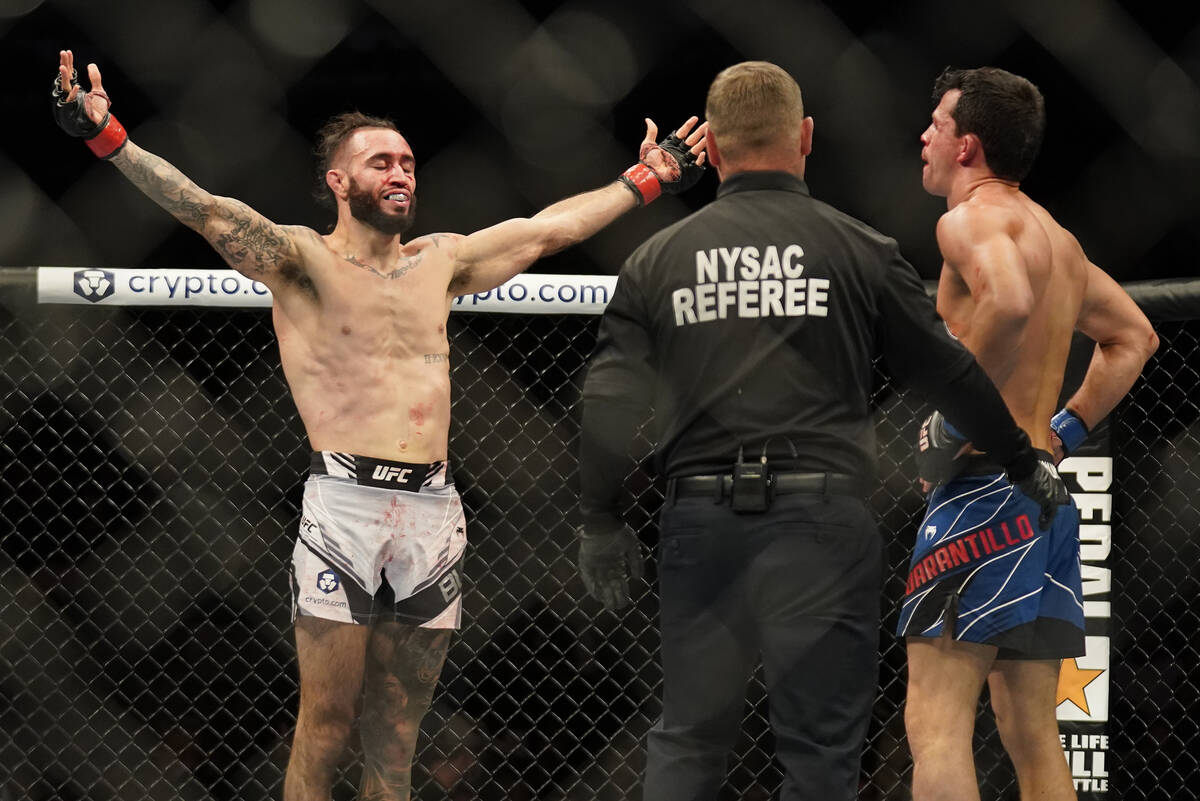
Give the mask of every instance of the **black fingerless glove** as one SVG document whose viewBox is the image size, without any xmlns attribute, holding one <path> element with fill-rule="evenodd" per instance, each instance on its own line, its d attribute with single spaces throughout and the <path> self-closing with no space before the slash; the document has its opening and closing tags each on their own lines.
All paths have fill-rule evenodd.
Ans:
<svg viewBox="0 0 1200 801">
<path fill-rule="evenodd" d="M 919 433 L 916 459 L 919 477 L 933 485 L 945 483 L 956 476 L 964 459 L 961 452 L 967 441 L 959 432 L 950 425 L 939 411 L 935 411 L 922 423 Z"/>
<path fill-rule="evenodd" d="M 668 164 L 665 169 L 667 174 L 663 175 L 649 165 L 645 157 L 625 171 L 618 179 L 633 192 L 639 206 L 647 205 L 663 193 L 677 194 L 695 186 L 706 168 L 697 163 L 698 158 L 680 137 L 672 133 L 650 149 L 644 151 L 647 155 L 655 149 L 660 150 Z"/>
<path fill-rule="evenodd" d="M 1033 471 L 1024 478 L 1011 481 L 1026 497 L 1038 504 L 1040 508 L 1039 527 L 1044 530 L 1050 526 L 1060 506 L 1069 503 L 1070 496 L 1065 485 L 1053 464 L 1039 459 Z"/>
<path fill-rule="evenodd" d="M 662 181 L 662 191 L 671 194 L 677 194 L 687 190 L 694 186 L 704 173 L 705 166 L 697 164 L 697 156 L 693 154 L 685 142 L 674 133 L 670 133 L 658 146 L 675 160 L 679 167 L 679 176 L 676 180 Z"/>
<path fill-rule="evenodd" d="M 84 139 L 89 148 L 100 158 L 110 159 L 120 151 L 128 140 L 127 132 L 117 119 L 107 112 L 99 124 L 94 123 L 87 114 L 84 102 L 87 93 L 80 89 L 73 100 L 67 100 L 70 93 L 70 87 L 64 88 L 61 83 L 61 75 L 55 75 L 52 92 L 54 117 L 59 127 L 71 136 Z M 74 71 L 71 78 L 73 85 L 78 75 Z M 101 91 L 100 95 L 108 99 Z"/>
</svg>

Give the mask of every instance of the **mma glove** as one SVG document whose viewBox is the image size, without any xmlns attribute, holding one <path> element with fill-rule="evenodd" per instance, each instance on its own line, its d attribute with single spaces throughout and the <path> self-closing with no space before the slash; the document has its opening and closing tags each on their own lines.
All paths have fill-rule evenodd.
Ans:
<svg viewBox="0 0 1200 801">
<path fill-rule="evenodd" d="M 80 87 L 72 101 L 68 99 L 72 86 L 62 87 L 61 76 L 55 75 L 52 92 L 54 116 L 58 126 L 71 136 L 84 139 L 88 147 L 100 158 L 110 159 L 122 149 L 128 140 L 127 132 L 117 119 L 107 111 L 99 123 L 93 122 L 88 115 L 84 101 L 87 94 Z M 111 102 L 104 92 L 95 89 L 94 94 L 105 98 L 111 108 Z M 71 82 L 73 86 L 77 78 L 77 73 L 73 72 Z"/>
<path fill-rule="evenodd" d="M 579 540 L 578 566 L 583 583 L 588 592 L 610 610 L 622 608 L 631 602 L 629 579 L 640 579 L 645 571 L 640 542 L 630 527 L 613 518 L 599 516 L 586 522 L 577 529 Z"/>
<path fill-rule="evenodd" d="M 935 411 L 921 424 L 916 458 L 919 477 L 932 485 L 942 484 L 954 477 L 957 473 L 962 460 L 961 452 L 967 441 L 945 418 L 939 411 Z"/>
<path fill-rule="evenodd" d="M 1062 447 L 1064 457 L 1068 456 L 1083 444 L 1090 432 L 1086 424 L 1078 414 L 1065 406 L 1052 417 L 1050 426 L 1053 434 L 1057 436 Z"/>
<path fill-rule="evenodd" d="M 647 144 L 643 146 L 639 162 L 626 170 L 618 179 L 633 192 L 639 207 L 649 204 L 663 193 L 678 194 L 694 186 L 703 174 L 705 167 L 697 164 L 697 157 L 681 138 L 672 133 L 656 145 Z"/>
<path fill-rule="evenodd" d="M 1070 497 L 1066 487 L 1054 465 L 1038 458 L 1028 445 L 1006 467 L 1006 472 L 1011 483 L 1025 496 L 1040 506 L 1039 527 L 1044 530 L 1049 527 L 1060 506 L 1069 503 Z"/>
</svg>

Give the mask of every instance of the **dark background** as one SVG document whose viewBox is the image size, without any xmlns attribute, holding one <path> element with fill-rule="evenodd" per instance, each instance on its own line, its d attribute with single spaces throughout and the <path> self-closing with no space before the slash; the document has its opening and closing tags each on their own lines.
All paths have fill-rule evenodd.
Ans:
<svg viewBox="0 0 1200 801">
<path fill-rule="evenodd" d="M 320 0 L 0 1 L 0 266 L 221 267 L 214 252 L 52 124 L 49 91 L 61 47 L 100 65 L 117 114 L 139 144 L 169 159 L 207 189 L 243 199 L 276 221 L 325 228 L 331 218 L 315 204 L 311 136 L 324 119 L 349 107 L 394 117 L 419 157 L 417 233 L 473 230 L 609 181 L 632 161 L 647 113 L 665 129 L 699 111 L 716 71 L 746 57 L 774 60 L 798 77 L 817 131 L 808 177 L 815 194 L 894 236 L 926 279 L 938 273 L 933 227 L 945 204 L 921 190 L 918 134 L 927 126 L 931 83 L 944 66 L 1001 65 L 1042 86 L 1050 115 L 1047 142 L 1026 188 L 1076 233 L 1091 257 L 1122 281 L 1192 274 L 1200 220 L 1200 5 L 1171 2 L 727 2 L 371 2 Z M 268 316 L 262 312 L 39 305 L 16 281 L 0 290 L 0 799 L 128 801 L 277 798 L 297 704 L 286 578 L 307 449 L 281 374 Z M 472 523 L 464 615 L 417 761 L 418 798 L 615 800 L 637 797 L 645 732 L 657 715 L 656 596 L 650 583 L 622 615 L 602 614 L 577 581 L 571 524 L 579 378 L 591 348 L 595 318 L 459 314 L 450 323 L 455 399 L 451 457 Z M 1159 324 L 1163 345 L 1114 423 L 1115 493 L 1111 762 L 1115 799 L 1197 798 L 1200 682 L 1195 680 L 1200 516 L 1196 390 L 1200 335 L 1194 322 Z M 911 439 L 923 411 L 880 391 L 881 485 L 873 500 L 889 543 L 889 599 L 900 597 L 905 554 L 922 505 L 912 486 Z M 906 800 L 911 762 L 902 736 L 903 656 L 886 620 L 879 691 L 864 768 L 864 799 Z M 713 197 L 712 175 L 684 198 L 666 197 L 534 269 L 570 273 L 613 272 L 644 237 Z M 755 683 L 724 799 L 765 800 L 778 785 L 760 685 Z M 993 730 L 980 730 L 984 798 L 1016 797 Z M 657 487 L 634 480 L 632 521 L 651 545 Z M 355 761 L 334 796 L 353 798 Z"/>
<path fill-rule="evenodd" d="M 800 82 L 817 131 L 808 177 L 813 193 L 895 237 L 923 277 L 933 278 L 940 267 L 932 230 L 945 201 L 925 195 L 920 185 L 919 135 L 928 121 L 931 82 L 944 66 L 998 65 L 1031 78 L 1046 95 L 1049 121 L 1046 143 L 1025 189 L 1075 232 L 1091 258 L 1121 280 L 1192 275 L 1200 229 L 1200 4 L 1095 0 L 984 2 L 786 2 L 782 0 L 704 0 L 648 3 L 538 0 L 448 0 L 437 2 L 302 0 L 90 0 L 0 0 L 0 62 L 6 119 L 0 129 L 0 265 L 221 266 L 218 256 L 53 126 L 48 92 L 61 47 L 99 64 L 116 113 L 138 144 L 163 156 L 212 192 L 239 197 L 279 223 L 303 223 L 324 231 L 331 218 L 313 202 L 312 134 L 324 119 L 349 107 L 394 117 L 417 153 L 419 213 L 415 234 L 440 231 L 468 232 L 512 216 L 527 215 L 563 196 L 605 183 L 630 163 L 648 114 L 665 130 L 702 109 L 708 84 L 719 69 L 743 59 L 769 59 L 787 68 Z M 711 174 L 683 199 L 667 198 L 534 270 L 571 273 L 616 272 L 624 257 L 649 234 L 712 198 L 717 179 Z"/>
</svg>

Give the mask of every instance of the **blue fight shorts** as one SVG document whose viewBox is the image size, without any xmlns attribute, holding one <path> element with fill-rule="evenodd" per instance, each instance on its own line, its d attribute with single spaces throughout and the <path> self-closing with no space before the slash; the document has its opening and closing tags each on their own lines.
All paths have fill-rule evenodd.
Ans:
<svg viewBox="0 0 1200 801">
<path fill-rule="evenodd" d="M 935 488 L 929 496 L 928 512 L 917 533 L 897 629 L 899 636 L 940 637 L 947 629 L 956 640 L 998 646 L 1000 659 L 1050 659 L 1080 656 L 1085 654 L 1078 513 L 1073 501 L 1059 508 L 1049 530 L 1038 529 L 1039 507 L 1011 485 L 1003 472 L 961 476 Z"/>
</svg>

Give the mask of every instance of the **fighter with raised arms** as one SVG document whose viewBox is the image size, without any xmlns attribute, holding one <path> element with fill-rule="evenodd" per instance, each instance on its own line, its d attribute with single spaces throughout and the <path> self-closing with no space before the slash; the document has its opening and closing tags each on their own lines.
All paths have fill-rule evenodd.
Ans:
<svg viewBox="0 0 1200 801">
<path fill-rule="evenodd" d="M 283 370 L 314 452 L 291 569 L 301 687 L 300 711 L 283 794 L 286 801 L 326 800 L 362 696 L 361 736 L 365 755 L 362 798 L 407 799 L 418 725 L 428 707 L 461 609 L 459 569 L 466 540 L 464 515 L 447 466 L 450 399 L 448 316 L 454 297 L 496 288 L 542 257 L 584 240 L 635 206 L 693 185 L 703 170 L 706 126 L 693 117 L 660 144 L 651 120 L 636 163 L 613 184 L 557 202 L 529 218 L 509 220 L 469 235 L 435 234 L 403 241 L 416 209 L 415 156 L 392 121 L 353 112 L 335 117 L 319 132 L 320 169 L 337 209 L 337 226 L 326 236 L 302 226 L 278 225 L 238 200 L 209 194 L 164 160 L 136 146 L 113 116 L 97 65 L 89 64 L 90 92 L 77 86 L 73 53 L 61 50 L 53 105 L 58 125 L 111 163 L 151 199 L 206 239 L 233 269 L 268 286 L 273 296 L 273 319 Z"/>
</svg>

